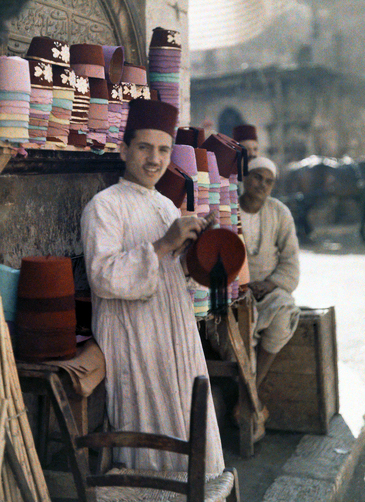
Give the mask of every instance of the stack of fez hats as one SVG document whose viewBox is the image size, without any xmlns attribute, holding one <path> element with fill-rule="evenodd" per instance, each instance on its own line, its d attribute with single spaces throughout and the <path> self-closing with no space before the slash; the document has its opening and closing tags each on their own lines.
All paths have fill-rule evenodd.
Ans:
<svg viewBox="0 0 365 502">
<path fill-rule="evenodd" d="M 106 138 L 106 148 L 114 150 L 119 146 L 120 142 L 119 134 L 122 118 L 122 96 L 120 83 L 122 77 L 124 62 L 124 48 L 121 46 L 103 46 L 103 50 L 105 65 L 105 76 L 107 81 L 108 93 L 108 130 Z"/>
<path fill-rule="evenodd" d="M 53 96 L 53 73 L 51 64 L 37 60 L 29 59 L 29 66 L 31 86 L 30 106 L 29 129 L 29 139 L 30 143 L 34 143 L 42 145 L 46 142 L 49 119 L 52 108 Z"/>
<path fill-rule="evenodd" d="M 108 120 L 108 93 L 107 82 L 105 78 L 105 62 L 103 48 L 101 45 L 89 44 L 75 44 L 70 46 L 70 58 L 71 66 L 77 75 L 89 78 L 90 94 L 90 100 L 88 121 L 87 142 L 95 151 L 103 151 L 106 141 L 106 135 L 109 129 Z"/>
<path fill-rule="evenodd" d="M 147 80 L 147 72 L 145 67 L 132 64 L 128 62 L 124 62 L 121 85 L 122 107 L 122 118 L 119 137 L 122 141 L 124 134 L 125 128 L 127 121 L 129 109 L 129 102 L 134 99 L 150 99 L 150 92 Z"/>
<path fill-rule="evenodd" d="M 149 73 L 151 89 L 157 90 L 161 100 L 170 103 L 179 109 L 180 101 L 179 95 L 180 91 L 180 85 L 181 49 L 181 37 L 179 32 L 172 30 L 167 30 L 157 26 L 153 31 L 149 49 Z"/>
<path fill-rule="evenodd" d="M 37 36 L 32 39 L 27 52 L 26 57 L 29 61 L 31 84 L 32 88 L 30 110 L 30 142 L 40 144 L 48 143 L 63 146 L 67 145 L 68 133 L 72 107 L 74 74 L 70 69 L 70 58 L 69 45 L 65 42 L 47 37 Z"/>
<path fill-rule="evenodd" d="M 18 298 L 16 320 L 16 349 L 18 358 L 25 361 L 35 362 L 58 358 L 66 359 L 74 357 L 76 353 L 76 329 L 75 290 L 72 269 L 71 258 L 48 256 L 46 257 L 27 257 L 22 259 L 18 288 Z"/>
<path fill-rule="evenodd" d="M 74 98 L 70 123 L 70 127 L 68 139 L 68 144 L 78 147 L 87 147 L 87 142 L 88 122 L 90 103 L 90 91 L 89 78 L 81 76 L 75 75 L 74 94 Z"/>
<path fill-rule="evenodd" d="M 219 228 L 220 224 L 220 195 L 221 179 L 218 168 L 216 157 L 214 152 L 207 151 L 208 166 L 209 174 L 210 185 L 209 194 L 209 200 L 210 210 L 214 211 L 215 215 L 216 223 Z"/>
<path fill-rule="evenodd" d="M 29 67 L 28 61 L 18 57 L 12 57 L 0 56 L 0 140 L 5 141 L 7 140 L 17 146 L 28 141 L 29 135 L 28 131 L 29 125 L 30 98 L 31 90 Z"/>
<path fill-rule="evenodd" d="M 47 134 L 47 145 L 67 146 L 68 142 L 75 90 L 75 72 L 70 68 L 66 68 L 55 66 L 53 68 L 53 95 L 52 110 L 49 119 Z"/>
<path fill-rule="evenodd" d="M 197 214 L 198 188 L 198 178 L 197 165 L 195 153 L 195 149 L 189 145 L 174 145 L 171 156 L 171 161 L 187 174 L 193 181 L 194 203 L 194 207 L 190 206 L 187 196 L 185 198 L 180 208 L 182 215 L 186 215 Z"/>
</svg>

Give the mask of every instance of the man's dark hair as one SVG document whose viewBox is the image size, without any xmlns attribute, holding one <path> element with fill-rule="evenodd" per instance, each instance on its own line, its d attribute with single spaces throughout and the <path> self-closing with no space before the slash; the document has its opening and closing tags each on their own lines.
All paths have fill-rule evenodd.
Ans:
<svg viewBox="0 0 365 502">
<path fill-rule="evenodd" d="M 127 145 L 129 147 L 132 140 L 135 136 L 135 130 L 133 129 L 131 130 L 127 130 L 124 134 L 123 140 Z"/>
</svg>

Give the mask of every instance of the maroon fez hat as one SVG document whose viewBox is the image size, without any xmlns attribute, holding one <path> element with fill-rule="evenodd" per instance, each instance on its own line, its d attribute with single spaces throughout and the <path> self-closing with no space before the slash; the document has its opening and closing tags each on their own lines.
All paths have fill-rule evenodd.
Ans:
<svg viewBox="0 0 365 502">
<path fill-rule="evenodd" d="M 192 146 L 195 148 L 199 148 L 204 143 L 205 139 L 205 131 L 203 128 L 191 127 L 179 127 L 177 131 L 176 140 L 176 144 L 183 144 Z"/>
<path fill-rule="evenodd" d="M 17 340 L 17 354 L 19 359 L 34 362 L 58 358 L 68 359 L 76 355 L 76 329 L 75 292 L 71 258 L 51 256 L 38 256 L 22 258 L 18 288 L 18 298 L 16 322 Z"/>
<path fill-rule="evenodd" d="M 241 125 L 234 127 L 233 132 L 233 137 L 237 142 L 247 140 L 253 140 L 258 141 L 257 133 L 256 131 L 256 127 L 252 125 L 246 124 L 242 125 Z"/>
<path fill-rule="evenodd" d="M 215 153 L 220 175 L 228 179 L 231 174 L 238 174 L 238 181 L 242 181 L 242 165 L 243 167 L 243 173 L 246 177 L 248 173 L 248 163 L 247 150 L 231 138 L 221 134 L 213 134 L 202 144 L 202 148 Z"/>
<path fill-rule="evenodd" d="M 169 134 L 174 138 L 178 112 L 177 108 L 170 104 L 162 101 L 141 99 L 135 99 L 129 102 L 129 112 L 125 132 L 132 130 L 149 129 L 161 130 Z"/>
<path fill-rule="evenodd" d="M 158 191 L 171 200 L 177 208 L 180 208 L 187 194 L 187 211 L 194 211 L 194 184 L 192 178 L 188 175 L 179 167 L 175 164 L 172 161 L 164 174 L 155 186 Z M 192 204 L 192 209 L 190 208 Z"/>
<path fill-rule="evenodd" d="M 246 254 L 245 247 L 242 241 L 238 235 L 232 231 L 227 229 L 218 228 L 205 230 L 189 249 L 186 258 L 186 262 L 189 273 L 196 282 L 210 288 L 211 308 L 211 313 L 225 313 L 228 305 L 227 292 L 227 287 L 237 276 L 244 262 Z"/>
</svg>

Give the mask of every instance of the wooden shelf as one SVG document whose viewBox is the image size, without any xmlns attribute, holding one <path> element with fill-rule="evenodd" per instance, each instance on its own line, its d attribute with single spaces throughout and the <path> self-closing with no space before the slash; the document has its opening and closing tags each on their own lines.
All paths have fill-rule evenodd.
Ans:
<svg viewBox="0 0 365 502">
<path fill-rule="evenodd" d="M 102 154 L 98 154 L 93 152 L 88 148 L 83 149 L 71 146 L 63 148 L 43 149 L 45 148 L 27 148 L 27 145 L 23 145 L 28 154 L 26 157 L 16 153 L 16 149 L 10 145 L 0 142 L 0 175 L 55 174 L 115 172 L 122 171 L 124 166 L 123 161 L 120 159 L 119 152 L 110 152 L 106 151 Z"/>
</svg>

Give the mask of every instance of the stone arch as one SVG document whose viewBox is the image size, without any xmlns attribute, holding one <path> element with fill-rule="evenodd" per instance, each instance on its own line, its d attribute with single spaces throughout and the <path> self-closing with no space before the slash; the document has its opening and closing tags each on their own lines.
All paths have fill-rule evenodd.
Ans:
<svg viewBox="0 0 365 502">
<path fill-rule="evenodd" d="M 125 49 L 126 60 L 135 64 L 145 64 L 145 39 L 135 3 L 131 0 L 29 0 L 17 17 L 12 19 L 8 24 L 8 30 L 6 48 L 6 54 L 24 56 L 31 39 L 35 36 L 47 36 L 65 41 L 71 44 L 76 43 L 91 43 L 103 45 L 122 45 Z"/>
<path fill-rule="evenodd" d="M 232 107 L 226 107 L 220 114 L 218 118 L 218 131 L 231 137 L 233 128 L 238 125 L 245 123 L 244 119 L 243 119 L 241 114 L 236 108 Z"/>
</svg>

